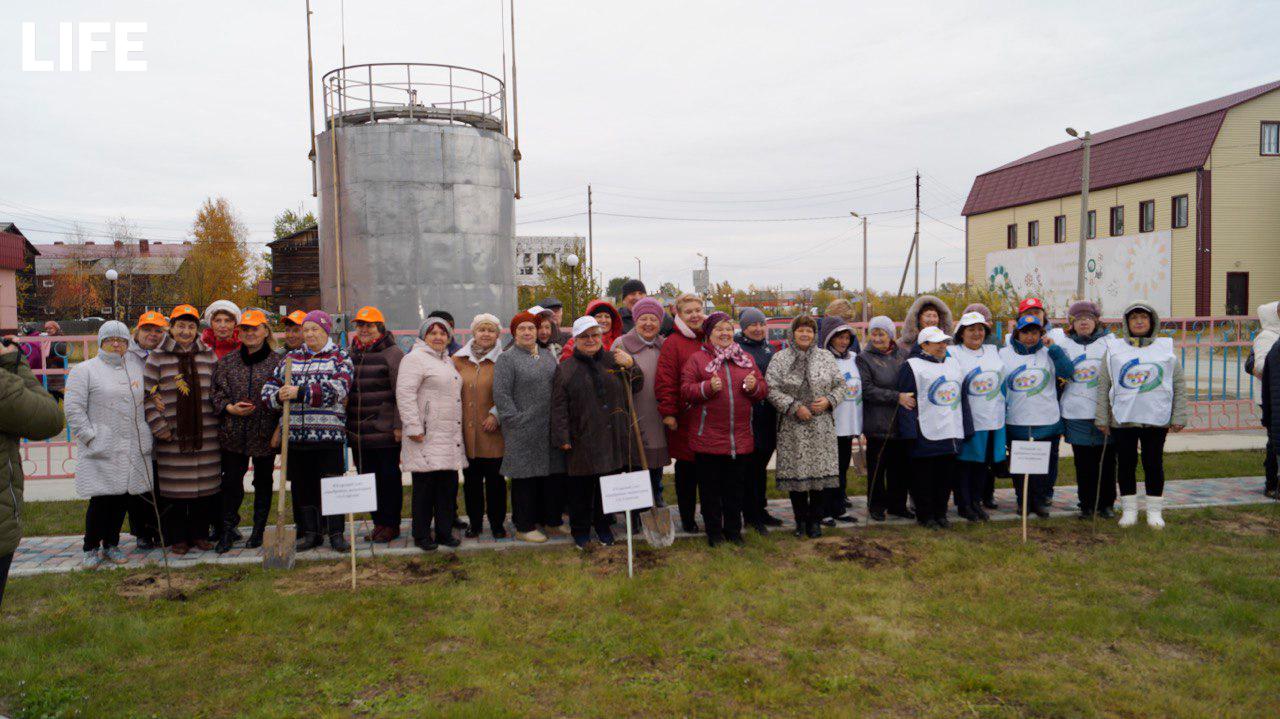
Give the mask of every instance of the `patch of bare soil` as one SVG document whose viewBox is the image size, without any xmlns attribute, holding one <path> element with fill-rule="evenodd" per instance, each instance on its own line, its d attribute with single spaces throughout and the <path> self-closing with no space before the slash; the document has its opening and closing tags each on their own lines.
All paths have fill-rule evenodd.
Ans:
<svg viewBox="0 0 1280 719">
<path fill-rule="evenodd" d="M 1266 516 L 1250 512 L 1232 512 L 1204 519 L 1199 521 L 1214 529 L 1239 536 L 1264 536 L 1280 534 L 1280 517 Z"/>
<path fill-rule="evenodd" d="M 1028 530 L 1028 542 L 1053 551 L 1081 549 L 1110 544 L 1114 541 L 1114 534 L 1101 531 L 1095 534 L 1086 521 L 1080 526 L 1067 527 L 1050 525 L 1040 526 L 1031 526 Z"/>
<path fill-rule="evenodd" d="M 204 577 L 180 571 L 172 573 L 170 582 L 163 570 L 154 570 L 125 576 L 117 587 L 117 595 L 130 599 L 184 601 L 194 598 L 200 594 L 224 588 L 239 581 L 243 576 L 243 572 L 219 577 Z"/>
<path fill-rule="evenodd" d="M 583 558 L 586 565 L 600 575 L 627 574 L 627 551 L 625 543 L 619 543 L 612 546 L 597 545 L 593 543 L 584 552 Z M 634 547 L 634 570 L 639 571 L 655 569 L 665 563 L 662 552 L 648 548 Z"/>
<path fill-rule="evenodd" d="M 890 565 L 899 565 L 913 561 L 914 558 L 900 538 L 887 536 L 873 537 L 863 536 L 860 532 L 840 536 L 826 537 L 813 541 L 811 545 L 814 551 L 834 561 L 845 561 L 856 562 L 867 568 L 875 568 Z"/>
<path fill-rule="evenodd" d="M 436 581 L 451 582 L 465 581 L 469 576 L 456 554 L 450 553 L 435 559 L 413 558 L 405 561 L 389 560 L 367 560 L 357 564 L 356 580 L 357 587 L 378 586 L 407 586 Z M 307 594 L 351 589 L 351 568 L 348 562 L 324 562 L 311 564 L 291 571 L 275 580 L 274 584 L 277 591 L 285 595 Z"/>
</svg>

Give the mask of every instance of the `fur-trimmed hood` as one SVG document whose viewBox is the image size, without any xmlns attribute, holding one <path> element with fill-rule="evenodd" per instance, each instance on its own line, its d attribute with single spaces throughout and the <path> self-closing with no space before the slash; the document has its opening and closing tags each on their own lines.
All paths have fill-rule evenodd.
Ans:
<svg viewBox="0 0 1280 719">
<path fill-rule="evenodd" d="M 911 305 L 905 316 L 899 340 L 900 346 L 909 349 L 916 345 L 918 336 L 920 331 L 919 320 L 920 313 L 928 306 L 932 305 L 938 312 L 940 316 L 939 328 L 948 335 L 954 335 L 954 330 L 952 312 L 945 302 L 935 296 L 926 294 L 918 297 Z"/>
</svg>

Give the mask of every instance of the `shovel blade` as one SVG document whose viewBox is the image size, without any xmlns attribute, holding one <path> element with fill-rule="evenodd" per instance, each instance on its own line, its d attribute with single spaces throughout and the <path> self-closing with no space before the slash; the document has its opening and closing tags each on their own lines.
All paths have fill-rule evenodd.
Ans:
<svg viewBox="0 0 1280 719">
<path fill-rule="evenodd" d="M 269 526 L 265 528 L 262 548 L 263 552 L 263 567 L 267 569 L 290 569 L 294 566 L 296 558 L 296 527 L 286 527 L 280 532 L 273 526 Z"/>
<path fill-rule="evenodd" d="M 671 512 L 669 508 L 651 508 L 640 513 L 641 528 L 646 540 L 652 547 L 670 547 L 674 542 L 676 534 Z"/>
</svg>

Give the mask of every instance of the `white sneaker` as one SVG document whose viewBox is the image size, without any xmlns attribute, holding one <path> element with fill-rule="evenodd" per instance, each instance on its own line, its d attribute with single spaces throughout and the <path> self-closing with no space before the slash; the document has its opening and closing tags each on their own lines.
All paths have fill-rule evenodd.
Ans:
<svg viewBox="0 0 1280 719">
<path fill-rule="evenodd" d="M 104 553 L 104 559 L 109 562 L 119 565 L 125 564 L 129 561 L 127 555 L 117 546 L 107 547 Z"/>
<path fill-rule="evenodd" d="M 1136 524 L 1138 518 L 1137 495 L 1120 496 L 1122 514 L 1118 523 L 1120 527 L 1124 528 L 1131 527 Z"/>
<path fill-rule="evenodd" d="M 514 535 L 517 540 L 532 543 L 544 543 L 548 541 L 548 537 L 536 529 L 529 532 L 518 532 Z"/>
<path fill-rule="evenodd" d="M 103 559 L 101 551 L 98 549 L 85 551 L 83 557 L 81 565 L 82 569 L 91 570 L 98 568 L 102 563 Z"/>
<path fill-rule="evenodd" d="M 1162 515 L 1163 503 L 1163 496 L 1146 496 L 1146 507 L 1147 523 L 1150 528 L 1157 529 L 1162 529 L 1165 525 Z"/>
</svg>

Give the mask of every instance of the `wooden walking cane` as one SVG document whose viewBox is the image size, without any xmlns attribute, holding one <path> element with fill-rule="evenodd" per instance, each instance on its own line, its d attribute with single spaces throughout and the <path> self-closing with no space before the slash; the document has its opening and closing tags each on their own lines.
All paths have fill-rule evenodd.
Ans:
<svg viewBox="0 0 1280 719">
<path fill-rule="evenodd" d="M 263 567 L 267 569 L 289 569 L 293 567 L 296 559 L 296 527 L 286 528 L 284 524 L 285 492 L 287 477 L 287 463 L 291 401 L 286 399 L 283 404 L 283 413 L 281 423 L 281 449 L 280 476 L 277 497 L 277 512 L 276 525 L 266 527 L 264 539 Z M 284 385 L 290 385 L 293 360 L 286 355 L 284 377 Z"/>
<path fill-rule="evenodd" d="M 658 508 L 656 496 L 654 506 L 640 513 L 641 527 L 647 542 L 654 547 L 670 547 L 675 541 L 675 530 L 669 508 Z M 644 470 L 648 469 L 642 436 L 639 429 L 637 416 L 635 412 L 631 384 L 625 381 L 628 411 L 635 442 L 640 452 L 641 465 Z M 629 522 L 630 513 L 626 514 Z"/>
</svg>

